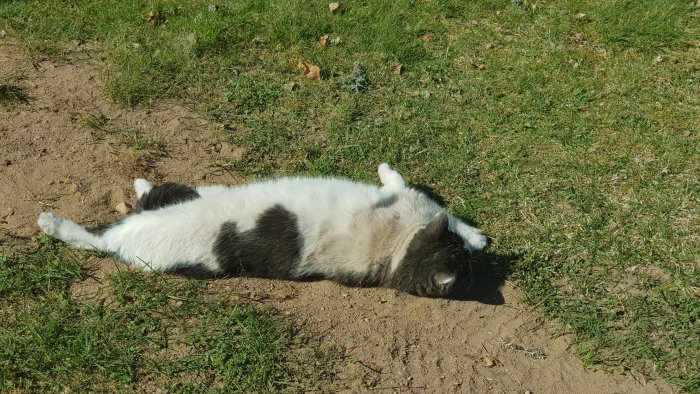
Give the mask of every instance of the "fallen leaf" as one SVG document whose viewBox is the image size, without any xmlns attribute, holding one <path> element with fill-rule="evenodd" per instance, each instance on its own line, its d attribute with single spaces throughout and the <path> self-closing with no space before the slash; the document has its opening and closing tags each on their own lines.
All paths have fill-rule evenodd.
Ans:
<svg viewBox="0 0 700 394">
<path fill-rule="evenodd" d="M 421 39 L 423 42 L 427 42 L 432 41 L 435 37 L 435 35 L 431 33 L 425 33 L 421 38 Z"/>
<path fill-rule="evenodd" d="M 475 27 L 479 25 L 479 22 L 476 20 L 469 20 L 467 23 L 468 26 L 471 27 Z"/>
<path fill-rule="evenodd" d="M 496 360 L 489 356 L 482 356 L 481 359 L 482 364 L 485 366 L 490 368 L 495 366 L 496 364 Z"/>
<path fill-rule="evenodd" d="M 317 43 L 322 47 L 326 47 L 329 41 L 329 36 L 328 34 L 321 36 Z"/>
<path fill-rule="evenodd" d="M 298 67 L 304 69 L 303 75 L 308 78 L 311 79 L 319 79 L 320 77 L 320 70 L 319 66 L 307 62 L 302 60 L 298 63 Z"/>
<path fill-rule="evenodd" d="M 340 6 L 340 4 L 336 2 L 332 2 L 334 3 L 329 3 L 329 5 L 328 6 L 331 13 L 335 13 L 339 10 Z"/>
</svg>

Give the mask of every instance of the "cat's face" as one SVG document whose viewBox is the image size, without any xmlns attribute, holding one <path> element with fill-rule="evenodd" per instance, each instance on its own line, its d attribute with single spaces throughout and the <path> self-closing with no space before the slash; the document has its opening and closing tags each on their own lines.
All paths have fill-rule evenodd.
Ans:
<svg viewBox="0 0 700 394">
<path fill-rule="evenodd" d="M 464 247 L 464 242 L 461 237 L 449 231 L 448 226 L 448 217 L 444 212 L 433 218 L 428 226 L 416 233 L 409 245 L 404 259 L 392 277 L 391 286 L 400 290 L 416 295 L 434 297 L 442 297 L 448 295 L 459 286 L 468 286 L 471 282 L 470 254 Z"/>
</svg>

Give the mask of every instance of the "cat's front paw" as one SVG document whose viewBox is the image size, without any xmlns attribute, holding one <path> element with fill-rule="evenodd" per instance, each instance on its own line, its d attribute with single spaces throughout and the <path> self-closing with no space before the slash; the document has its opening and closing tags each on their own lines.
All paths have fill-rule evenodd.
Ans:
<svg viewBox="0 0 700 394">
<path fill-rule="evenodd" d="M 58 229 L 63 219 L 50 213 L 44 212 L 39 215 L 37 222 L 42 231 L 49 235 L 54 236 L 58 233 Z"/>
<path fill-rule="evenodd" d="M 480 232 L 475 232 L 471 234 L 466 240 L 468 247 L 472 253 L 481 251 L 488 247 L 490 243 L 488 237 Z"/>
</svg>

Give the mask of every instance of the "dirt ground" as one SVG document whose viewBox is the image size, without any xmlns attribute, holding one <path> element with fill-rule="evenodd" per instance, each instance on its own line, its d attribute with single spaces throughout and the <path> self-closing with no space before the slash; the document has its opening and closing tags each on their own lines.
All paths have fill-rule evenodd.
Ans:
<svg viewBox="0 0 700 394">
<path fill-rule="evenodd" d="M 415 297 L 386 289 L 351 289 L 329 282 L 300 283 L 242 278 L 213 281 L 209 288 L 250 295 L 264 305 L 282 311 L 305 330 L 345 347 L 349 358 L 338 370 L 338 385 L 345 391 L 360 392 L 370 390 L 402 392 L 547 393 L 662 393 L 678 392 L 662 380 L 650 380 L 636 373 L 613 374 L 586 369 L 572 353 L 571 338 L 521 302 L 523 295 L 511 281 L 485 280 L 469 300 L 438 300 Z M 82 223 L 99 223 L 119 217 L 114 207 L 121 202 L 134 202 L 133 178 L 137 176 L 156 181 L 174 181 L 189 184 L 216 183 L 240 184 L 245 179 L 230 172 L 218 173 L 209 166 L 214 161 L 246 153 L 226 143 L 224 132 L 184 104 L 164 103 L 151 108 L 127 109 L 111 103 L 100 89 L 101 61 L 86 53 L 78 61 L 33 61 L 11 41 L 0 38 L 0 78 L 12 73 L 21 76 L 19 83 L 26 90 L 28 101 L 0 108 L 0 240 L 10 235 L 25 236 L 37 233 L 36 218 L 41 211 L 50 211 Z M 133 129 L 141 136 L 165 143 L 166 155 L 142 153 L 110 134 L 89 127 L 91 117 L 101 113 L 110 118 L 112 129 Z M 114 260 L 92 256 L 86 263 L 97 271 L 95 277 L 75 286 L 79 293 L 99 293 L 105 273 L 114 269 Z M 527 349 L 545 352 L 543 359 Z M 506 256 L 492 256 L 506 261 Z"/>
</svg>

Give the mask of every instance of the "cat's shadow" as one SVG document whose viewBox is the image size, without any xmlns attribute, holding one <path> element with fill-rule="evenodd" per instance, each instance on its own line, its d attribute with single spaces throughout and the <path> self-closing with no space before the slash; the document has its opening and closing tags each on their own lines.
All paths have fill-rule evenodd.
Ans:
<svg viewBox="0 0 700 394">
<path fill-rule="evenodd" d="M 472 263 L 472 282 L 471 286 L 462 286 L 455 291 L 449 298 L 454 300 L 469 301 L 474 301 L 491 305 L 500 305 L 505 303 L 505 299 L 501 291 L 502 286 L 511 273 L 513 263 L 523 256 L 519 254 L 502 254 L 492 253 L 487 250 L 474 256 Z"/>
<path fill-rule="evenodd" d="M 449 297 L 450 299 L 466 301 L 475 301 L 492 305 L 500 305 L 505 303 L 504 297 L 500 289 L 512 272 L 512 265 L 523 256 L 520 254 L 500 254 L 490 252 L 488 249 L 475 255 L 472 262 L 472 286 L 461 286 Z M 413 184 L 412 187 L 419 190 L 443 206 L 447 205 L 445 199 L 431 187 L 423 184 Z M 474 221 L 460 217 L 459 219 L 468 224 L 477 227 Z"/>
</svg>

